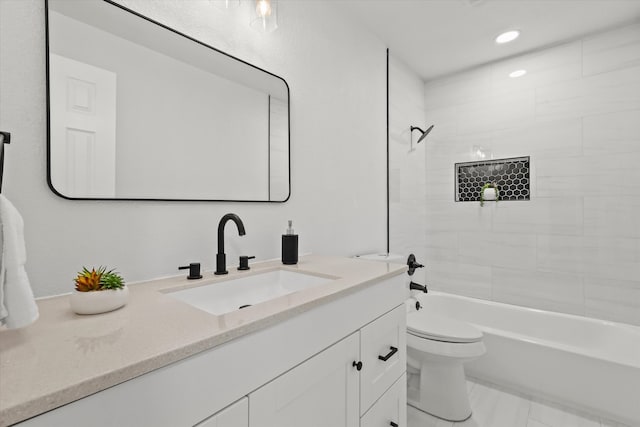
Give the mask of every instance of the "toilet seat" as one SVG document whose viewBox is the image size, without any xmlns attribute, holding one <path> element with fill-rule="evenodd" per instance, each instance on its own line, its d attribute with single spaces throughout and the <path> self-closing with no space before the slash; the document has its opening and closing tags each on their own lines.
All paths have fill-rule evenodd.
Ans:
<svg viewBox="0 0 640 427">
<path fill-rule="evenodd" d="M 432 314 L 424 310 L 409 313 L 407 317 L 407 331 L 409 334 L 420 338 L 449 343 L 471 343 L 480 342 L 483 337 L 482 331 L 471 325 L 449 318 Z"/>
</svg>

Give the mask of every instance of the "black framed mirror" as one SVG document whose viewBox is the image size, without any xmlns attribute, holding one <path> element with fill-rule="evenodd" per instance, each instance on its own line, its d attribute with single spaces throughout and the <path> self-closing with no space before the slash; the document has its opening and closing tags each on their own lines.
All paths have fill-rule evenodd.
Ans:
<svg viewBox="0 0 640 427">
<path fill-rule="evenodd" d="M 48 183 L 53 192 L 67 199 L 94 200 L 159 200 L 285 202 L 290 196 L 290 128 L 289 87 L 283 78 L 225 53 L 109 0 L 46 0 L 48 128 L 47 149 Z"/>
</svg>

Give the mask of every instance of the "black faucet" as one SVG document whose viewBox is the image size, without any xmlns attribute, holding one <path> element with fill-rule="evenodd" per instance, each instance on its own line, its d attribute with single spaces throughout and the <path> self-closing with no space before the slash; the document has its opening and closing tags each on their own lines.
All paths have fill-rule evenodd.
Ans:
<svg viewBox="0 0 640 427">
<path fill-rule="evenodd" d="M 417 290 L 426 293 L 428 292 L 426 285 L 421 285 L 412 281 L 410 283 L 410 290 Z"/>
<path fill-rule="evenodd" d="M 226 269 L 226 255 L 224 252 L 224 229 L 227 222 L 231 220 L 235 223 L 238 229 L 239 235 L 242 236 L 246 234 L 243 222 L 237 215 L 232 213 L 228 213 L 222 217 L 219 223 L 218 228 L 218 252 L 216 256 L 216 268 L 215 275 L 221 275 L 228 274 L 228 271 Z"/>
</svg>

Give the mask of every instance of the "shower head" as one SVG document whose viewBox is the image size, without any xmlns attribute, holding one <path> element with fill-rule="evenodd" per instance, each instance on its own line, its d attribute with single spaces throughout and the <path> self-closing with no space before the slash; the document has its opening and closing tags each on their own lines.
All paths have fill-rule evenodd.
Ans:
<svg viewBox="0 0 640 427">
<path fill-rule="evenodd" d="M 418 143 L 419 143 L 431 132 L 434 127 L 434 125 L 431 125 L 430 127 L 425 130 L 423 130 L 420 128 L 412 125 L 410 129 L 412 133 L 415 129 L 416 130 L 420 131 L 422 135 L 419 138 L 417 142 Z"/>
</svg>

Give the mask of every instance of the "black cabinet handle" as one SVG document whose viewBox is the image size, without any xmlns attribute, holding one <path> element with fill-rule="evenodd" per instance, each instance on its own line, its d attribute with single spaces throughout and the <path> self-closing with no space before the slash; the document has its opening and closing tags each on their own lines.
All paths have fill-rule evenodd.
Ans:
<svg viewBox="0 0 640 427">
<path fill-rule="evenodd" d="M 379 360 L 386 361 L 394 355 L 398 350 L 398 348 L 391 346 L 390 347 L 390 351 L 387 355 L 383 356 L 379 355 L 378 358 Z"/>
<path fill-rule="evenodd" d="M 396 423 L 392 421 L 391 423 L 390 421 L 390 426 L 394 427 L 398 427 L 400 426 Z"/>
<path fill-rule="evenodd" d="M 356 367 L 357 371 L 360 371 L 362 369 L 363 365 L 361 361 L 355 362 L 357 361 L 353 361 L 352 366 Z"/>
</svg>

